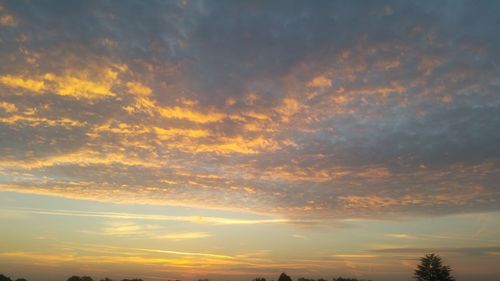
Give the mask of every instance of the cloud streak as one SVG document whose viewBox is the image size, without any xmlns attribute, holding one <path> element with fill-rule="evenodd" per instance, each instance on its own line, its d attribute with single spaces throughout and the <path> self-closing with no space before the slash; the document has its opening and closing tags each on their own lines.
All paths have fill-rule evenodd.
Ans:
<svg viewBox="0 0 500 281">
<path fill-rule="evenodd" d="M 150 214 L 123 213 L 111 212 L 96 212 L 84 211 L 62 210 L 40 209 L 18 208 L 7 210 L 25 214 L 60 216 L 92 217 L 102 218 L 132 220 L 157 221 L 186 222 L 200 224 L 231 225 L 242 225 L 263 224 L 286 223 L 292 223 L 293 221 L 286 219 L 244 219 L 203 216 L 174 216 Z M 129 231 L 133 231 L 138 230 L 136 225 L 127 225 L 122 229 L 125 234 Z M 169 235 L 164 236 L 173 238 L 177 235 L 173 234 Z M 112 228 L 115 231 L 121 231 L 112 226 Z M 200 233 L 195 233 L 191 236 L 195 236 Z M 179 237 L 183 236 L 179 233 Z"/>
</svg>

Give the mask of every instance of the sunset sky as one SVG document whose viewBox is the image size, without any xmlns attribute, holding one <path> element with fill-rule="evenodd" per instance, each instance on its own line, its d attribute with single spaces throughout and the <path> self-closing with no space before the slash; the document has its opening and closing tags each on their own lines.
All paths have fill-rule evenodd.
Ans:
<svg viewBox="0 0 500 281">
<path fill-rule="evenodd" d="M 410 280 L 420 256 L 433 252 L 441 255 L 459 281 L 500 281 L 500 38 L 500 1 L 75 1 L 0 1 L 0 273 L 33 281 L 63 281 L 72 275 L 89 275 L 97 279 L 107 276 L 117 279 L 138 277 L 148 281 L 178 279 L 189 281 L 207 278 L 213 281 L 248 280 L 261 276 L 275 281 L 283 270 L 293 277 L 326 278 L 345 276 L 383 281 Z"/>
</svg>

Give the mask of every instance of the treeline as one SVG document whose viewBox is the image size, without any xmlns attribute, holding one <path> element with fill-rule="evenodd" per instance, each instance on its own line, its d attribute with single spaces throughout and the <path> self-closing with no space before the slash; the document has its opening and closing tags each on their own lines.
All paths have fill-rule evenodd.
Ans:
<svg viewBox="0 0 500 281">
<path fill-rule="evenodd" d="M 361 279 L 349 278 L 339 277 L 337 278 L 333 278 L 332 281 L 372 281 L 370 280 Z M 282 273 L 279 277 L 278 281 L 292 281 L 292 278 L 285 273 Z M 327 281 L 327 280 L 323 278 L 315 279 L 309 279 L 302 277 L 297 280 L 298 281 Z M 264 278 L 257 278 L 252 281 L 266 281 L 266 279 Z"/>
<path fill-rule="evenodd" d="M 454 277 L 451 274 L 451 270 L 450 266 L 445 266 L 440 256 L 433 253 L 420 258 L 420 262 L 414 272 L 414 278 L 418 281 L 455 281 Z M 72 276 L 66 281 L 94 281 L 90 276 Z M 333 278 L 332 281 L 371 281 L 371 280 L 337 277 L 339 278 Z M 278 281 L 293 281 L 291 277 L 284 273 L 279 276 Z M 316 280 L 314 279 L 309 279 L 302 277 L 296 281 L 327 281 L 326 279 L 320 278 Z M 13 281 L 11 278 L 5 276 L 0 273 L 0 281 Z M 253 279 L 253 281 L 266 281 L 266 278 L 261 277 Z M 120 281 L 144 281 L 141 279 L 124 279 Z M 105 278 L 99 281 L 114 281 L 113 279 Z M 26 279 L 21 278 L 13 280 L 16 281 L 27 281 Z M 197 281 L 210 281 L 207 279 L 200 279 Z M 181 281 L 179 280 L 166 280 L 169 281 Z"/>
<path fill-rule="evenodd" d="M 98 281 L 89 276 L 73 276 L 69 278 L 68 277 L 67 281 Z M 27 280 L 23 278 L 13 279 L 2 274 L 0 274 L 0 281 L 27 281 Z M 120 281 L 144 281 L 141 279 L 135 278 L 133 279 L 123 279 Z M 106 278 L 98 280 L 100 281 L 116 281 L 112 279 L 106 277 Z M 171 281 L 181 281 L 179 280 L 168 280 Z"/>
<path fill-rule="evenodd" d="M 73 276 L 69 278 L 68 277 L 67 281 L 96 281 L 92 277 L 88 276 Z M 371 281 L 371 280 L 348 278 L 338 277 L 339 278 L 334 278 L 330 281 Z M 12 279 L 2 274 L 0 274 L 0 281 L 28 281 L 24 278 Z M 283 273 L 279 277 L 278 281 L 292 281 L 291 277 Z M 299 281 L 329 281 L 323 278 L 315 279 L 309 279 L 301 277 L 296 280 Z M 135 278 L 133 279 L 123 279 L 120 281 L 144 281 L 141 279 Z M 253 279 L 253 281 L 266 281 L 266 278 L 261 277 Z M 107 277 L 98 281 L 114 281 L 116 281 Z M 200 279 L 197 281 L 209 281 L 209 279 Z M 179 280 L 166 280 L 169 281 L 181 281 Z"/>
</svg>

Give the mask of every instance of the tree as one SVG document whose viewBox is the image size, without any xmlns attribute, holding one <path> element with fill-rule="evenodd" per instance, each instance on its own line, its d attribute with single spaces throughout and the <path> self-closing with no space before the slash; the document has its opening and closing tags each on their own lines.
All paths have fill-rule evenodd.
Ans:
<svg viewBox="0 0 500 281">
<path fill-rule="evenodd" d="M 4 274 L 0 274 L 0 281 L 12 281 L 11 278 L 8 277 L 3 275 Z"/>
<path fill-rule="evenodd" d="M 266 281 L 266 278 L 262 277 L 258 277 L 254 279 L 252 280 L 254 281 Z"/>
<path fill-rule="evenodd" d="M 420 259 L 420 263 L 414 273 L 414 278 L 418 281 L 456 281 L 450 274 L 451 270 L 449 266 L 443 266 L 441 257 L 433 253 L 425 256 Z"/>
<path fill-rule="evenodd" d="M 282 273 L 279 277 L 278 281 L 292 281 L 291 277 L 284 273 Z"/>
</svg>

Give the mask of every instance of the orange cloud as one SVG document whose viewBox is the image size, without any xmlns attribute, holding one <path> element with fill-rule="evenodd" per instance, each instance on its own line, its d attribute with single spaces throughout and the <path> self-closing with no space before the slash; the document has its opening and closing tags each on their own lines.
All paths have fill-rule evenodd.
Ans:
<svg viewBox="0 0 500 281">
<path fill-rule="evenodd" d="M 128 91 L 133 94 L 143 96 L 149 96 L 152 92 L 152 90 L 148 87 L 144 85 L 139 82 L 135 82 L 131 81 L 133 82 L 127 82 L 126 84 L 128 88 Z"/>
<path fill-rule="evenodd" d="M 320 88 L 332 87 L 332 80 L 323 75 L 320 76 L 318 76 L 312 79 L 308 84 L 309 87 Z"/>
<path fill-rule="evenodd" d="M 8 87 L 25 89 L 37 93 L 43 93 L 48 92 L 63 96 L 71 96 L 80 99 L 100 99 L 116 95 L 111 88 L 119 82 L 117 76 L 122 69 L 118 68 L 115 70 L 111 68 L 106 68 L 100 73 L 96 73 L 92 75 L 86 71 L 69 70 L 65 75 L 58 75 L 51 73 L 47 73 L 43 75 L 27 78 L 23 76 L 16 76 L 10 75 L 0 76 L 0 82 Z"/>
<path fill-rule="evenodd" d="M 20 88 L 36 92 L 39 92 L 45 89 L 45 84 L 43 80 L 26 78 L 19 76 L 6 75 L 4 76 L 0 76 L 0 83 L 13 88 Z"/>
</svg>

